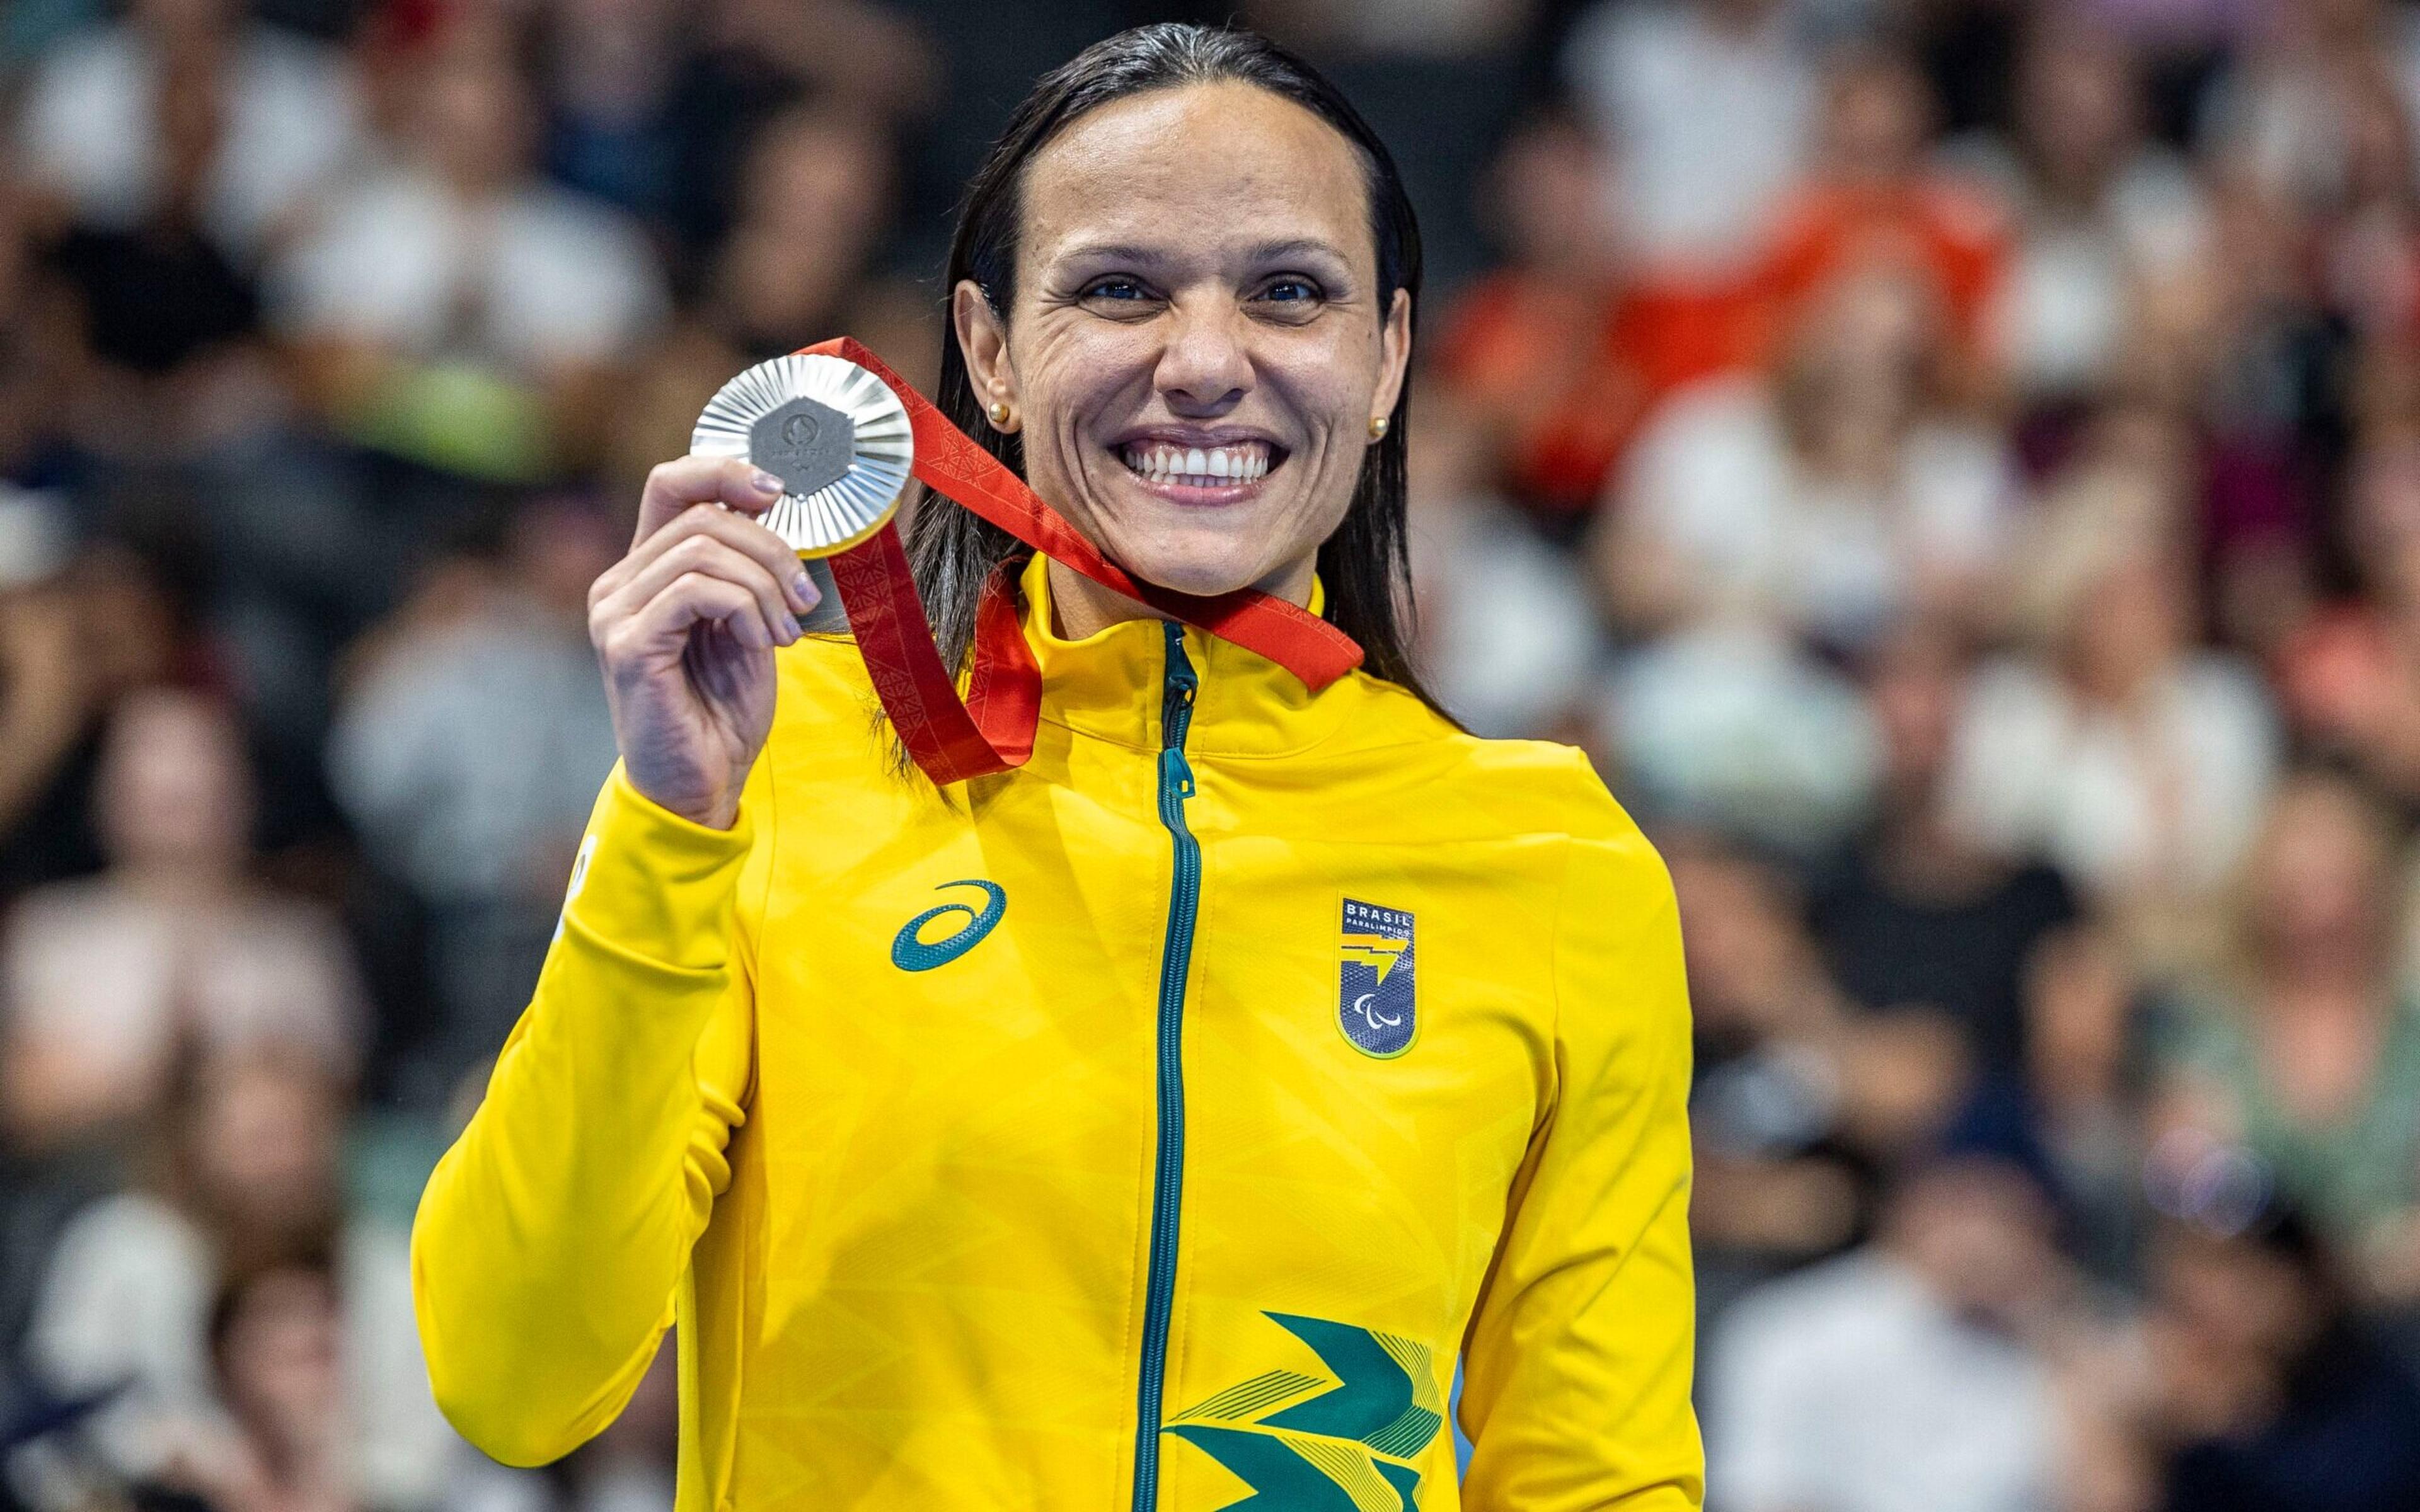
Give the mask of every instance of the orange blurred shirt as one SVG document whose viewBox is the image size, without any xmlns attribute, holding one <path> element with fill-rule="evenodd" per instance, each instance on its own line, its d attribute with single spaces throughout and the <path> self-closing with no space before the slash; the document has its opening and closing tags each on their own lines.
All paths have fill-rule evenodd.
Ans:
<svg viewBox="0 0 2420 1512">
<path fill-rule="evenodd" d="M 1986 347 L 1985 315 L 2010 260 L 2009 218 L 1995 201 L 1977 189 L 1935 179 L 1884 185 L 1818 183 L 1801 191 L 1781 217 L 1773 245 L 1757 276 L 1761 302 L 1766 304 L 1765 340 L 1776 340 L 1808 299 L 1843 275 L 1881 269 L 1900 271 L 1925 282 L 1940 297 L 1953 345 L 1968 356 L 1980 355 Z"/>
<path fill-rule="evenodd" d="M 1631 286 L 1606 293 L 1580 289 L 1531 273 L 1508 270 L 1482 280 L 1455 304 L 1438 347 L 1443 380 L 1497 434 L 1506 483 L 1526 508 L 1553 517 L 1593 510 L 1607 478 L 1656 402 L 1685 383 L 1736 368 L 1751 359 L 1757 327 L 1752 289 L 1746 286 Z"/>
</svg>

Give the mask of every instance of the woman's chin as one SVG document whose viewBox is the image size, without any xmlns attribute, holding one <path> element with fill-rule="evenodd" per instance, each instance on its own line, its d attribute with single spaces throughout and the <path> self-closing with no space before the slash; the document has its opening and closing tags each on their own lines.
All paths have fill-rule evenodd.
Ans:
<svg viewBox="0 0 2420 1512">
<path fill-rule="evenodd" d="M 1137 528 L 1104 530 L 1097 538 L 1107 554 L 1132 575 L 1157 587 L 1198 596 L 1213 596 L 1254 586 L 1274 570 L 1263 543 L 1249 531 L 1210 527 L 1208 522 L 1181 516 L 1124 522 Z M 1244 522 L 1220 520 L 1219 526 L 1240 525 Z"/>
<path fill-rule="evenodd" d="M 1258 562 L 1238 562 L 1225 556 L 1208 557 L 1160 552 L 1140 552 L 1132 556 L 1119 555 L 1117 560 L 1134 576 L 1159 588 L 1201 597 L 1211 597 L 1255 586 L 1261 575 Z"/>
</svg>

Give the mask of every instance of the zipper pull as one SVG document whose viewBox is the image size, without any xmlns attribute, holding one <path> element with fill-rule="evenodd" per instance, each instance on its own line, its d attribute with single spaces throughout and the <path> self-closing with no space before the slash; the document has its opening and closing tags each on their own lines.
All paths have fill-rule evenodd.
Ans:
<svg viewBox="0 0 2420 1512">
<path fill-rule="evenodd" d="M 1162 718 L 1164 749 L 1179 750 L 1185 742 L 1200 679 L 1184 648 L 1182 625 L 1173 620 L 1163 623 L 1166 650 Z M 1191 781 L 1188 768 L 1186 780 Z"/>
<path fill-rule="evenodd" d="M 1195 792 L 1195 777 L 1182 748 L 1172 746 L 1162 748 L 1161 757 L 1161 782 L 1163 788 L 1181 799 L 1192 797 Z"/>
</svg>

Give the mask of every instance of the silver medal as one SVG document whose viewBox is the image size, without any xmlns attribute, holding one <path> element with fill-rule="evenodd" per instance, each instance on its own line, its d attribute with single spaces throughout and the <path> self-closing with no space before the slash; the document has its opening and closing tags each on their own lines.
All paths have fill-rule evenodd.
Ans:
<svg viewBox="0 0 2420 1512">
<path fill-rule="evenodd" d="M 751 366 L 723 386 L 703 410 L 690 443 L 695 455 L 745 459 L 782 479 L 786 492 L 759 518 L 802 558 L 832 555 L 868 538 L 892 517 L 908 483 L 913 455 L 912 425 L 903 404 L 885 383 L 862 366 L 830 355 L 789 355 Z"/>
</svg>

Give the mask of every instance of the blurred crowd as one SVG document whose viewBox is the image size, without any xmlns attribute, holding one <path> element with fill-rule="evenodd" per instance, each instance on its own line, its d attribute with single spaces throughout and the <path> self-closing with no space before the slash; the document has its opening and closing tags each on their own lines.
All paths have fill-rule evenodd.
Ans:
<svg viewBox="0 0 2420 1512">
<path fill-rule="evenodd" d="M 1681 898 L 1694 1004 L 1702 1392 L 1714 1512 L 2404 1512 L 2420 1506 L 2420 6 L 2343 0 L 1250 0 L 1233 11 L 1329 67 L 1403 159 L 1432 248 L 1411 435 L 1421 648 L 1437 688 L 1474 731 L 1581 744 L 1666 852 Z M 939 364 L 938 268 L 955 189 L 1033 75 L 1125 23 L 1230 14 L 1097 0 L 10 0 L 0 30 L 0 1507 L 39 1512 L 638 1512 L 669 1504 L 674 1426 L 668 1360 L 606 1437 L 546 1473 L 489 1465 L 435 1414 L 412 1333 L 405 1247 L 413 1200 L 527 995 L 612 739 L 582 623 L 585 584 L 620 551 L 644 469 L 681 451 L 703 399 L 747 362 L 847 332 L 922 382 Z"/>
</svg>

